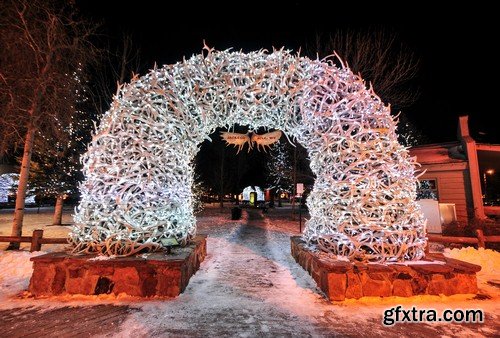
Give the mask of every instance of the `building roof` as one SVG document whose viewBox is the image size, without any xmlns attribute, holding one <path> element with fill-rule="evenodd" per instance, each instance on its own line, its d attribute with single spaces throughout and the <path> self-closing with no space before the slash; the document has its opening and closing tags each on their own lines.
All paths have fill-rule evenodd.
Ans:
<svg viewBox="0 0 500 338">
<path fill-rule="evenodd" d="M 417 162 L 423 165 L 430 164 L 435 164 L 458 163 L 466 162 L 466 157 L 465 152 L 460 142 L 450 142 L 446 143 L 432 144 L 413 147 L 409 149 L 411 156 L 417 156 Z"/>
</svg>

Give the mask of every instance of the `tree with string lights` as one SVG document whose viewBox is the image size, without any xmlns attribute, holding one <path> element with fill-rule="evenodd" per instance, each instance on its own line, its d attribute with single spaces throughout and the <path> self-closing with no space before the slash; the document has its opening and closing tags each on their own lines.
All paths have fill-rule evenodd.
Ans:
<svg viewBox="0 0 500 338">
<path fill-rule="evenodd" d="M 0 74 L 0 128 L 2 132 L 0 142 L 0 151 L 4 152 L 8 151 L 12 152 L 22 147 L 23 149 L 12 231 L 12 236 L 21 237 L 26 193 L 33 151 L 36 147 L 38 134 L 49 140 L 60 140 L 65 138 L 63 126 L 69 125 L 76 110 L 75 105 L 83 76 L 87 65 L 95 60 L 95 49 L 90 40 L 96 27 L 80 18 L 72 2 L 32 0 L 7 0 L 2 6 L 0 18 Z M 19 249 L 19 243 L 10 243 L 9 249 Z"/>
<path fill-rule="evenodd" d="M 64 200 L 68 197 L 77 193 L 79 184 L 82 179 L 80 157 L 86 151 L 86 145 L 90 140 L 90 136 L 94 126 L 92 117 L 89 112 L 81 110 L 77 110 L 71 119 L 71 122 L 66 126 L 59 125 L 61 134 L 65 134 L 65 137 L 55 141 L 50 140 L 41 133 L 37 134 L 36 143 L 33 151 L 29 182 L 33 188 L 36 195 L 41 199 L 56 199 L 53 221 L 53 225 L 60 225 L 62 221 L 62 213 Z M 88 99 L 82 95 L 80 103 L 85 104 Z"/>
<path fill-rule="evenodd" d="M 285 143 L 279 142 L 273 145 L 270 150 L 267 168 L 269 183 L 273 191 L 275 191 L 278 195 L 278 206 L 281 206 L 281 194 L 284 193 L 290 194 L 292 192 L 293 178 L 293 168 L 287 148 Z"/>
</svg>

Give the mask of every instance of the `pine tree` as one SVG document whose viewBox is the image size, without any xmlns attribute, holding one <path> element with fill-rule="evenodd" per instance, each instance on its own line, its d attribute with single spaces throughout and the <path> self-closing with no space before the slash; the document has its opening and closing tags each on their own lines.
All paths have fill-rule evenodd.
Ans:
<svg viewBox="0 0 500 338">
<path fill-rule="evenodd" d="M 397 132 L 398 130 L 398 139 L 399 143 L 407 147 L 411 147 L 427 143 L 427 138 L 415 125 L 411 120 L 409 120 L 406 114 L 401 113 L 398 117 Z"/>
<path fill-rule="evenodd" d="M 53 225 L 60 225 L 62 217 L 62 209 L 64 201 L 67 197 L 77 193 L 79 183 L 82 179 L 80 156 L 86 151 L 86 145 L 90 140 L 91 133 L 93 128 L 93 117 L 91 113 L 81 110 L 77 110 L 71 118 L 71 122 L 66 126 L 59 125 L 60 133 L 65 135 L 55 142 L 46 137 L 41 132 L 37 135 L 35 148 L 33 152 L 29 183 L 34 190 L 37 196 L 43 200 L 48 199 L 56 199 L 56 204 L 53 221 Z M 87 99 L 81 94 L 80 104 L 85 104 Z"/>
<path fill-rule="evenodd" d="M 269 161 L 267 166 L 268 178 L 271 189 L 277 193 L 279 197 L 279 202 L 281 207 L 281 193 L 291 193 L 293 184 L 293 168 L 288 151 L 285 143 L 278 142 L 271 147 L 269 157 Z"/>
</svg>

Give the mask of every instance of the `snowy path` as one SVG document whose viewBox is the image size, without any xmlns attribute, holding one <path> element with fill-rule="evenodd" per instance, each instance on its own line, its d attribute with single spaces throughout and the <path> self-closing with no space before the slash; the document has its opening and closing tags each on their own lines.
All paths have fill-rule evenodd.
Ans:
<svg viewBox="0 0 500 338">
<path fill-rule="evenodd" d="M 94 336 L 99 333 L 107 337 L 257 337 L 336 337 L 428 337 L 432 336 L 489 337 L 499 336 L 498 317 L 500 310 L 496 295 L 493 299 L 477 300 L 468 295 L 446 296 L 428 296 L 405 298 L 391 297 L 384 299 L 367 297 L 333 304 L 324 298 L 309 275 L 290 256 L 290 236 L 298 233 L 298 224 L 288 220 L 288 210 L 271 210 L 265 219 L 257 210 L 248 210 L 248 218 L 237 221 L 228 221 L 228 209 L 221 213 L 208 210 L 208 214 L 198 218 L 198 233 L 207 234 L 208 255 L 184 292 L 178 298 L 167 300 L 146 300 L 93 296 L 78 296 L 60 299 L 36 300 L 16 296 L 8 292 L 14 284 L 23 284 L 18 290 L 26 289 L 29 278 L 29 265 L 19 268 L 24 273 L 16 272 L 16 262 L 28 262 L 29 254 L 20 252 L 10 262 L 5 255 L 3 268 L 18 277 L 0 280 L 0 289 L 4 298 L 0 298 L 0 336 L 12 337 L 15 328 L 25 333 L 36 333 L 40 336 Z M 484 324 L 447 324 L 441 323 L 397 324 L 391 327 L 384 327 L 381 321 L 384 310 L 398 305 L 408 309 L 414 306 L 421 309 L 484 309 L 487 314 Z"/>
<path fill-rule="evenodd" d="M 303 321 L 303 316 L 312 310 L 310 303 L 304 308 L 297 304 L 297 299 L 303 299 L 304 293 L 313 298 L 315 302 L 324 302 L 319 295 L 313 292 L 314 285 L 308 276 L 297 281 L 291 276 L 289 267 L 292 260 L 284 249 L 276 244 L 277 237 L 283 237 L 278 243 L 288 245 L 287 235 L 272 232 L 266 229 L 266 223 L 256 211 L 250 213 L 248 223 L 231 223 L 224 229 L 218 228 L 216 233 L 211 233 L 208 239 L 208 255 L 200 270 L 191 280 L 188 287 L 182 295 L 171 302 L 142 307 L 143 311 L 134 315 L 124 327 L 133 336 L 133 330 L 129 331 L 126 326 L 139 328 L 139 333 L 155 335 L 171 335 L 228 336 L 238 335 L 245 336 L 254 336 L 261 333 L 288 335 L 292 334 L 307 335 L 314 331 L 314 325 Z"/>
</svg>

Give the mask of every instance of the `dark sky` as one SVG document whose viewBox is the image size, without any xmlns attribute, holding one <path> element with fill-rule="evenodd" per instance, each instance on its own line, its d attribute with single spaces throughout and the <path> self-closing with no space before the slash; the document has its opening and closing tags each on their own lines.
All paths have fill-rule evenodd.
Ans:
<svg viewBox="0 0 500 338">
<path fill-rule="evenodd" d="M 469 115 L 471 131 L 477 140 L 500 143 L 498 124 L 492 121 L 499 115 L 498 105 L 499 93 L 493 93 L 493 89 L 498 90 L 496 55 L 492 50 L 498 43 L 498 38 L 493 35 L 496 27 L 493 9 L 478 2 L 470 2 L 462 7 L 456 4 L 445 10 L 436 10 L 432 5 L 419 2 L 405 3 L 404 7 L 415 6 L 409 9 L 380 7 L 377 3 L 368 6 L 358 2 L 350 1 L 346 5 L 336 1 L 232 1 L 228 4 L 206 0 L 202 6 L 193 1 L 177 1 L 174 8 L 171 1 L 136 1 L 129 4 L 125 1 L 79 0 L 78 4 L 84 13 L 103 23 L 103 31 L 113 38 L 119 37 L 122 31 L 131 32 L 140 47 L 142 61 L 149 69 L 156 61 L 158 65 L 174 63 L 201 51 L 203 40 L 220 51 L 231 47 L 248 51 L 262 48 L 283 47 L 296 51 L 312 41 L 317 33 L 325 34 L 340 29 L 365 29 L 376 26 L 396 32 L 404 43 L 412 49 L 420 59 L 421 64 L 420 75 L 414 80 L 421 93 L 419 100 L 404 112 L 434 142 L 455 140 L 458 115 Z"/>
</svg>

